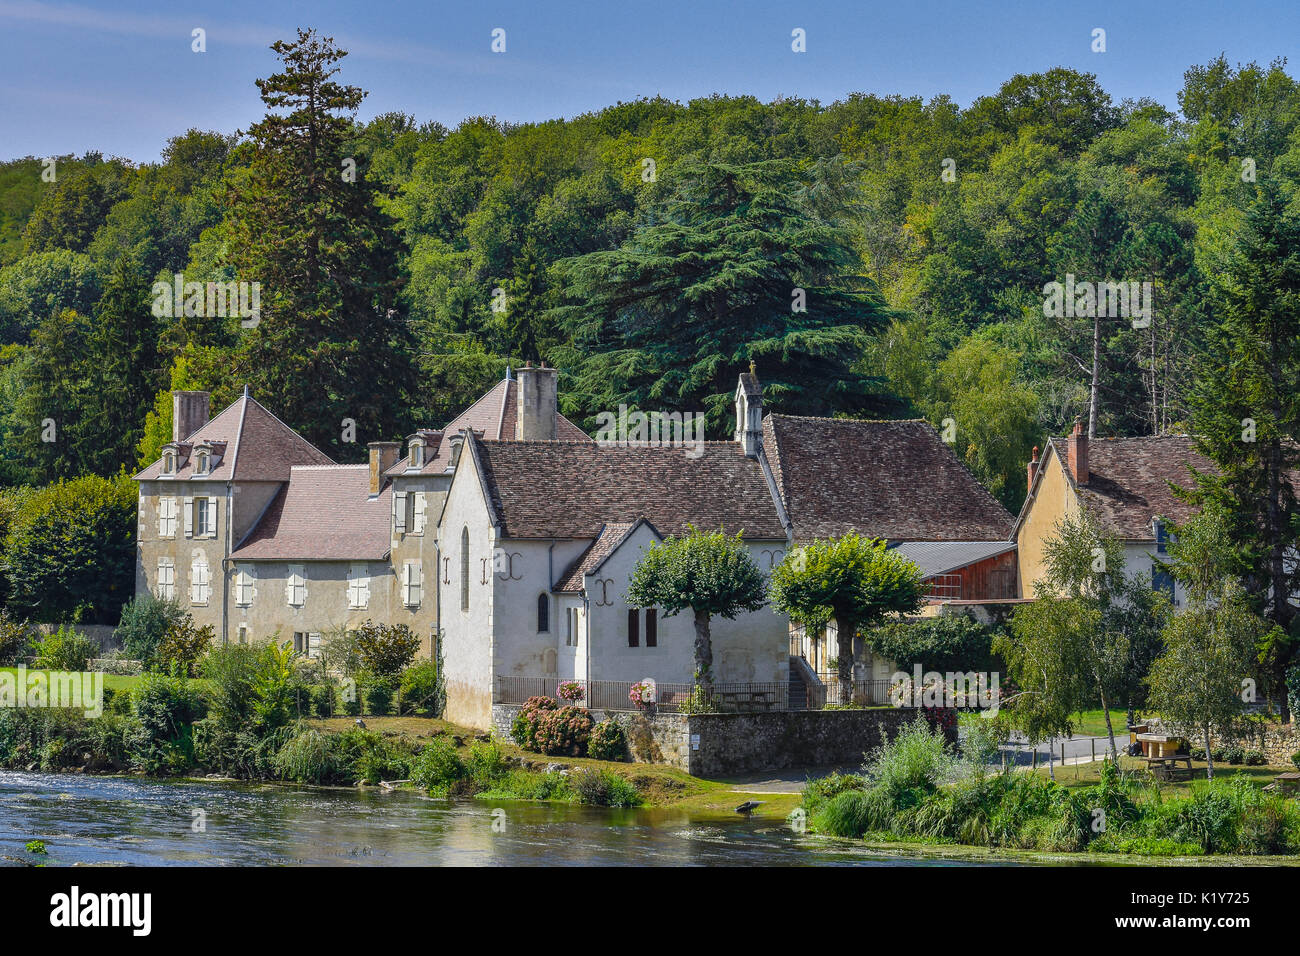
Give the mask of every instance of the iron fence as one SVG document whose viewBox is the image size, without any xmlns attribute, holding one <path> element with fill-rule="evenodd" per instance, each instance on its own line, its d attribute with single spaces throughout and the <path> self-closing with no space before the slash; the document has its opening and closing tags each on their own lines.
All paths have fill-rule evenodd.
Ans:
<svg viewBox="0 0 1300 956">
<path fill-rule="evenodd" d="M 789 684 L 784 682 L 730 682 L 713 684 L 712 694 L 706 698 L 701 687 L 695 684 L 656 682 L 654 709 L 659 712 L 681 712 L 685 711 L 739 713 L 783 711 L 789 708 Z M 582 687 L 582 697 L 576 703 L 593 710 L 616 711 L 636 711 L 640 709 L 630 698 L 631 689 L 637 682 L 594 680 L 564 681 L 555 677 L 538 677 L 497 675 L 494 703 L 509 704 L 522 704 L 532 697 L 546 697 L 559 700 L 559 685 L 572 683 Z"/>
</svg>

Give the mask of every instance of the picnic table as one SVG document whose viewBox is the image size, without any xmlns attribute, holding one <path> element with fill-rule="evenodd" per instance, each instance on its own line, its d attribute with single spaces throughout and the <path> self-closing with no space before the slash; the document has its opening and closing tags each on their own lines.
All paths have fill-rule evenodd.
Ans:
<svg viewBox="0 0 1300 956">
<path fill-rule="evenodd" d="M 1280 790 L 1284 790 L 1295 791 L 1300 790 L 1300 772 L 1287 772 L 1277 776 L 1274 781 L 1274 785 Z"/>
<path fill-rule="evenodd" d="M 1155 778 L 1162 780 L 1190 780 L 1193 775 L 1190 755 L 1169 754 L 1171 755 L 1147 756 L 1138 759 L 1146 761 L 1148 769 Z"/>
</svg>

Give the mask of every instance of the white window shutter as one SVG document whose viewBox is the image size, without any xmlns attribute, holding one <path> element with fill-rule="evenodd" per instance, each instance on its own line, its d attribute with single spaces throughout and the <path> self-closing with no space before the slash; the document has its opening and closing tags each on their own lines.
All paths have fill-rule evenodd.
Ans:
<svg viewBox="0 0 1300 956">
<path fill-rule="evenodd" d="M 194 500 L 191 496 L 185 496 L 183 502 L 184 535 L 188 538 L 193 536 Z"/>
<path fill-rule="evenodd" d="M 208 497 L 208 538 L 217 538 L 218 534 L 218 524 L 217 520 L 218 510 L 218 497 Z"/>
<path fill-rule="evenodd" d="M 427 495 L 422 492 L 415 492 L 413 498 L 414 502 L 413 513 L 413 533 L 419 534 L 423 534 L 426 524 Z"/>
<path fill-rule="evenodd" d="M 396 532 L 400 534 L 406 532 L 406 521 L 407 493 L 403 492 L 398 492 L 393 495 L 394 519 L 394 527 Z"/>
</svg>

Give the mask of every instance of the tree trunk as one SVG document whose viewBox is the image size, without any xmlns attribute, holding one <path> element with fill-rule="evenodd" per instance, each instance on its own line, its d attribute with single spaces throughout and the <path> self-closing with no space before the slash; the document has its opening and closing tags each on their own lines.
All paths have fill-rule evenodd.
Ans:
<svg viewBox="0 0 1300 956">
<path fill-rule="evenodd" d="M 1054 747 L 1055 737 L 1048 737 L 1049 753 L 1049 778 L 1053 781 L 1055 781 L 1054 765 Z"/>
<path fill-rule="evenodd" d="M 1106 721 L 1107 731 L 1109 739 L 1112 759 L 1117 770 L 1119 766 L 1117 747 L 1110 712 L 1109 703 L 1105 695 L 1101 694 L 1101 702 Z"/>
<path fill-rule="evenodd" d="M 694 651 L 695 656 L 696 682 L 706 697 L 711 697 L 713 690 L 712 664 L 713 660 L 710 632 L 710 620 L 708 612 L 696 609 L 694 613 L 695 636 Z"/>
<path fill-rule="evenodd" d="M 1099 401 L 1100 360 L 1101 342 L 1101 324 L 1100 309 L 1094 318 L 1091 381 L 1089 404 L 1089 414 L 1087 434 L 1088 439 L 1095 438 Z"/>
<path fill-rule="evenodd" d="M 1207 779 L 1212 780 L 1214 771 L 1211 747 L 1210 729 L 1208 723 L 1203 727 L 1207 766 Z"/>
<path fill-rule="evenodd" d="M 838 685 L 838 703 L 845 705 L 852 703 L 853 695 L 853 679 L 852 675 L 853 663 L 853 629 L 847 625 L 841 624 L 837 618 L 837 630 L 838 652 L 837 667 Z"/>
</svg>

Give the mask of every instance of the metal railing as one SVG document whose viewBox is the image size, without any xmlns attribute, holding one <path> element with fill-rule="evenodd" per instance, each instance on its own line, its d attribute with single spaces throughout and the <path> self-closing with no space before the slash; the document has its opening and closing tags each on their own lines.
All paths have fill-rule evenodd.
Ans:
<svg viewBox="0 0 1300 956">
<path fill-rule="evenodd" d="M 850 694 L 852 703 L 858 706 L 887 706 L 893 703 L 889 693 L 891 684 L 890 680 L 853 680 Z M 840 703 L 840 681 L 837 674 L 817 674 L 819 685 L 806 686 L 808 699 L 807 708 L 811 710 L 823 709 L 829 704 L 834 705 Z"/>
<path fill-rule="evenodd" d="M 656 683 L 654 709 L 658 712 L 681 712 L 686 711 L 736 713 L 783 711 L 788 709 L 789 684 L 785 682 L 736 682 L 714 683 L 711 697 L 706 700 L 698 686 L 690 683 Z M 503 704 L 521 704 L 531 697 L 548 697 L 559 701 L 558 688 L 561 683 L 574 683 L 583 687 L 583 697 L 575 703 L 592 710 L 617 711 L 642 711 L 630 698 L 630 691 L 636 682 L 593 680 L 563 681 L 559 678 L 497 675 L 493 702 Z"/>
</svg>

